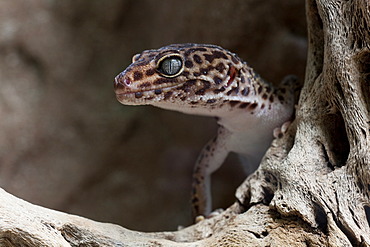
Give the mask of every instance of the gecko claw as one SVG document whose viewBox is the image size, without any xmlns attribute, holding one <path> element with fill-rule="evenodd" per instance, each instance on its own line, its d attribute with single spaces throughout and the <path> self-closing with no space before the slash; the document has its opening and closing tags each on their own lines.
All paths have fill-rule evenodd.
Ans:
<svg viewBox="0 0 370 247">
<path fill-rule="evenodd" d="M 291 123 L 291 121 L 288 121 L 284 123 L 283 124 L 281 127 L 276 128 L 273 130 L 273 134 L 274 138 L 282 138 L 283 136 L 287 131 L 287 130 L 289 127 Z"/>
<path fill-rule="evenodd" d="M 195 220 L 195 224 L 196 223 L 200 222 L 206 219 L 205 216 L 201 215 L 197 215 L 199 216 L 196 216 L 194 222 Z"/>
</svg>

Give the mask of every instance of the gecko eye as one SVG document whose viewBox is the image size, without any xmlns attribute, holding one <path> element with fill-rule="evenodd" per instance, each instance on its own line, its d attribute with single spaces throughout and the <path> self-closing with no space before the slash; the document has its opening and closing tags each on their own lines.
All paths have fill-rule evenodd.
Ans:
<svg viewBox="0 0 370 247">
<path fill-rule="evenodd" d="M 182 72 L 183 68 L 183 62 L 182 58 L 178 55 L 170 55 L 168 56 L 162 57 L 158 62 L 157 69 L 160 74 L 166 77 L 175 77 L 179 75 Z"/>
</svg>

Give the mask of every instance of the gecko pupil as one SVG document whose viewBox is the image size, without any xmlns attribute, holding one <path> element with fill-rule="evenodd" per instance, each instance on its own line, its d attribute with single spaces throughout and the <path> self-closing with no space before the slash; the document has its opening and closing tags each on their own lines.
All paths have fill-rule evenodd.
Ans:
<svg viewBox="0 0 370 247">
<path fill-rule="evenodd" d="M 180 58 L 176 56 L 171 56 L 166 58 L 161 61 L 160 62 L 158 66 L 158 70 L 163 76 L 170 77 L 174 77 L 176 76 L 182 71 L 183 65 L 181 58 Z"/>
</svg>

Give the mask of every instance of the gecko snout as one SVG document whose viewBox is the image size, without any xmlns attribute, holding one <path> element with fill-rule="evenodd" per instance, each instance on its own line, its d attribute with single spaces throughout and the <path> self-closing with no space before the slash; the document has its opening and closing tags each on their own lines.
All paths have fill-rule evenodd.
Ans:
<svg viewBox="0 0 370 247">
<path fill-rule="evenodd" d="M 131 83 L 131 80 L 128 78 L 122 75 L 122 73 L 121 73 L 115 77 L 114 86 L 114 88 L 116 92 L 121 90 L 123 91 L 129 87 Z"/>
</svg>

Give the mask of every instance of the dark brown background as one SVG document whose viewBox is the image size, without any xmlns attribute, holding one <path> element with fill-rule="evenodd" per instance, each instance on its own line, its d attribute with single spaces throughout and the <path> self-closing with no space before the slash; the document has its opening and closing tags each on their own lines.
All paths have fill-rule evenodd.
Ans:
<svg viewBox="0 0 370 247">
<path fill-rule="evenodd" d="M 190 223 L 189 203 L 191 170 L 197 155 L 204 144 L 215 133 L 216 125 L 213 119 L 190 116 L 149 107 L 131 107 L 120 105 L 115 99 L 112 86 L 113 78 L 130 63 L 132 55 L 145 49 L 156 48 L 172 43 L 192 42 L 217 44 L 234 52 L 244 59 L 265 78 L 277 84 L 285 74 L 296 74 L 303 80 L 306 54 L 306 35 L 304 9 L 304 1 L 214 0 L 181 1 L 167 0 L 156 1 L 150 0 L 74 0 L 54 1 L 40 0 L 28 1 L 0 1 L 0 186 L 10 192 L 33 203 L 102 221 L 117 223 L 131 229 L 154 231 L 176 229 L 176 225 L 186 225 Z M 225 207 L 233 202 L 233 191 L 243 179 L 236 157 L 231 157 L 228 162 L 214 177 L 215 207 Z"/>
</svg>

